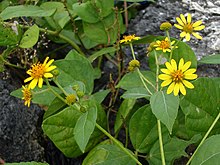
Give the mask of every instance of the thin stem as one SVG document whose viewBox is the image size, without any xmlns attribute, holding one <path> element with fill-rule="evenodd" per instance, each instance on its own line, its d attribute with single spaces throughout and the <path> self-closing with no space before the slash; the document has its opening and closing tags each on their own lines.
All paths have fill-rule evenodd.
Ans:
<svg viewBox="0 0 220 165">
<path fill-rule="evenodd" d="M 121 149 L 135 161 L 138 165 L 142 165 L 142 163 L 140 163 L 136 157 L 131 153 L 117 140 L 112 136 L 110 135 L 112 134 L 110 134 L 98 124 L 96 122 L 96 127 L 108 137 Z"/>
<path fill-rule="evenodd" d="M 134 52 L 133 46 L 132 43 L 130 43 L 130 47 L 132 52 L 133 59 L 136 60 L 136 58 Z"/>
<path fill-rule="evenodd" d="M 54 82 L 57 86 L 65 95 L 66 96 L 70 95 L 63 89 L 63 88 L 55 78 L 53 80 Z"/>
<path fill-rule="evenodd" d="M 160 147 L 160 151 L 162 163 L 162 165 L 166 165 L 164 152 L 163 145 L 162 134 L 160 120 L 157 120 L 158 129 L 159 141 Z"/>
<path fill-rule="evenodd" d="M 155 61 L 156 67 L 156 91 L 158 91 L 159 87 L 158 85 L 159 79 L 158 80 L 159 70 L 159 65 L 156 51 L 154 50 Z"/>
<path fill-rule="evenodd" d="M 151 91 L 149 89 L 144 81 L 144 80 L 140 71 L 138 67 L 137 70 L 137 71 L 142 82 L 144 86 L 150 95 L 152 95 Z"/>
<path fill-rule="evenodd" d="M 197 152 L 198 150 L 204 142 L 210 133 L 217 122 L 219 120 L 220 116 L 220 111 L 219 113 L 215 119 L 210 127 L 203 138 L 195 151 L 191 157 L 188 161 L 186 165 L 189 165 L 193 158 Z"/>
</svg>

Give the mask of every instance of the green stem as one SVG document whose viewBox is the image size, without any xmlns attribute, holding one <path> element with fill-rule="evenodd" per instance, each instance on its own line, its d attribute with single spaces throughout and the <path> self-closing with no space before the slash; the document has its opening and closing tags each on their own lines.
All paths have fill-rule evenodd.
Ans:
<svg viewBox="0 0 220 165">
<path fill-rule="evenodd" d="M 155 61 L 156 65 L 156 91 L 158 91 L 159 87 L 158 82 L 159 84 L 158 74 L 159 76 L 159 65 L 156 51 L 154 50 Z"/>
<path fill-rule="evenodd" d="M 160 151 L 162 163 L 162 165 L 166 165 L 164 152 L 163 145 L 162 134 L 160 120 L 157 120 L 158 130 L 159 139 Z"/>
<path fill-rule="evenodd" d="M 142 76 L 142 73 L 140 71 L 138 67 L 137 70 L 137 71 L 142 82 L 144 86 L 150 95 L 152 95 L 151 91 L 150 91 L 145 82 Z"/>
<path fill-rule="evenodd" d="M 186 165 L 189 165 L 193 158 L 197 152 L 198 150 L 204 142 L 210 133 L 217 122 L 219 120 L 220 116 L 220 111 L 219 113 L 215 119 L 210 127 L 203 138 L 195 151 L 191 157 L 188 161 Z"/>
<path fill-rule="evenodd" d="M 112 136 L 110 135 L 112 134 L 110 134 L 98 124 L 96 122 L 96 127 L 108 137 L 121 149 L 135 161 L 138 165 L 142 165 L 142 163 L 140 163 L 136 157 L 131 153 L 118 141 Z"/>
<path fill-rule="evenodd" d="M 57 86 L 65 95 L 66 96 L 70 95 L 63 89 L 63 88 L 55 78 L 53 80 L 54 82 Z"/>
<path fill-rule="evenodd" d="M 132 43 L 130 43 L 130 47 L 132 52 L 133 59 L 136 60 L 136 58 L 134 52 L 133 46 Z"/>
</svg>

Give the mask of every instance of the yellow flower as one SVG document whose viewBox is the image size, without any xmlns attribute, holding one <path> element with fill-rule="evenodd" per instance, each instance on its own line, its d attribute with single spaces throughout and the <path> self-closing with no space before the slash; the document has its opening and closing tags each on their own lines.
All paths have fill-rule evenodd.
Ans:
<svg viewBox="0 0 220 165">
<path fill-rule="evenodd" d="M 174 46 L 175 41 L 172 41 L 170 44 L 168 37 L 165 38 L 165 39 L 161 41 L 157 40 L 155 44 L 154 43 L 154 47 L 156 47 L 156 50 L 161 50 L 165 53 L 166 52 L 171 52 L 171 48 L 172 50 L 174 48 L 173 44 Z M 178 48 L 176 45 L 175 48 Z"/>
<path fill-rule="evenodd" d="M 189 68 L 191 65 L 191 61 L 189 61 L 184 64 L 184 60 L 185 59 L 181 58 L 178 65 L 178 69 L 177 66 L 176 60 L 172 59 L 171 62 L 166 62 L 165 64 L 167 69 L 161 69 L 161 71 L 165 74 L 160 74 L 159 77 L 159 79 L 164 80 L 161 84 L 162 87 L 169 86 L 167 90 L 167 94 L 174 92 L 175 97 L 176 96 L 178 95 L 179 91 L 184 95 L 186 95 L 186 91 L 185 86 L 190 89 L 194 88 L 193 84 L 186 80 L 192 80 L 197 78 L 197 75 L 193 73 L 197 72 L 195 71 L 197 70 L 193 68 L 189 69 Z"/>
<path fill-rule="evenodd" d="M 75 95 L 73 94 L 69 94 L 71 95 L 66 96 L 66 100 L 67 104 L 71 104 L 75 103 L 77 99 Z"/>
<path fill-rule="evenodd" d="M 32 98 L 32 96 L 30 88 L 29 88 L 26 86 L 22 86 L 23 90 L 22 91 L 23 95 L 22 99 L 26 102 L 23 103 L 28 106 L 29 107 L 30 107 L 30 103 Z"/>
<path fill-rule="evenodd" d="M 47 62 L 49 59 L 49 57 L 47 57 L 42 65 L 40 62 L 39 62 L 35 64 L 34 63 L 31 67 L 31 69 L 29 69 L 26 73 L 30 75 L 30 77 L 24 80 L 25 83 L 29 81 L 31 81 L 29 85 L 30 89 L 34 89 L 38 83 L 38 87 L 41 88 L 43 84 L 43 78 L 52 78 L 53 76 L 53 74 L 49 72 L 53 70 L 57 67 L 55 66 L 49 66 L 53 63 L 54 59 L 50 60 L 47 64 Z"/>
<path fill-rule="evenodd" d="M 181 39 L 182 38 L 185 37 L 186 41 L 189 41 L 190 40 L 190 36 L 191 34 L 197 38 L 198 39 L 202 39 L 202 35 L 201 37 L 196 31 L 199 31 L 204 29 L 205 27 L 205 25 L 202 25 L 202 21 L 201 20 L 197 21 L 194 23 L 191 21 L 192 19 L 190 14 L 187 15 L 187 20 L 182 13 L 181 15 L 180 13 L 180 17 L 176 17 L 176 19 L 178 23 L 179 24 L 174 24 L 174 26 L 182 31 L 180 34 Z"/>
<path fill-rule="evenodd" d="M 123 36 L 123 39 L 119 41 L 121 42 L 119 43 L 123 43 L 126 42 L 124 43 L 130 42 L 134 40 L 138 40 L 141 38 L 139 37 L 135 37 L 135 34 L 131 35 L 125 36 Z"/>
</svg>

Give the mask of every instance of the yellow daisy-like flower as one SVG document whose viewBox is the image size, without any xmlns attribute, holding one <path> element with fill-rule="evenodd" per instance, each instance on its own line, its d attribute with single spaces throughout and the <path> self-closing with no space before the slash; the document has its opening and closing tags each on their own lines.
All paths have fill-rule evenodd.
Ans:
<svg viewBox="0 0 220 165">
<path fill-rule="evenodd" d="M 22 91 L 23 95 L 22 99 L 26 102 L 23 103 L 28 106 L 29 107 L 30 107 L 30 103 L 32 98 L 32 94 L 30 88 L 29 88 L 26 86 L 22 86 L 23 90 Z"/>
<path fill-rule="evenodd" d="M 202 21 L 201 20 L 197 21 L 194 24 L 192 21 L 191 13 L 190 15 L 189 12 L 186 19 L 183 14 L 180 14 L 180 17 L 176 17 L 176 19 L 178 23 L 179 24 L 174 24 L 174 26 L 182 31 L 180 34 L 180 37 L 183 38 L 185 37 L 186 41 L 189 41 L 190 40 L 190 36 L 191 34 L 197 38 L 198 39 L 202 39 L 202 35 L 201 37 L 196 31 L 199 31 L 204 29 L 205 27 L 205 25 L 202 25 Z"/>
<path fill-rule="evenodd" d="M 139 40 L 140 38 L 141 37 L 136 37 L 134 33 L 133 35 L 123 36 L 123 39 L 119 41 L 121 42 L 119 43 L 126 43 L 130 42 L 134 40 Z"/>
<path fill-rule="evenodd" d="M 167 69 L 161 69 L 161 71 L 165 74 L 160 74 L 159 77 L 159 79 L 164 80 L 161 84 L 162 87 L 169 86 L 167 90 L 167 94 L 174 92 L 174 95 L 177 96 L 179 92 L 179 91 L 184 95 L 186 95 L 186 91 L 185 87 L 190 88 L 190 89 L 194 88 L 193 84 L 188 81 L 188 80 L 192 80 L 197 78 L 198 77 L 197 74 L 193 74 L 197 71 L 193 68 L 189 69 L 191 65 L 191 61 L 184 63 L 184 59 L 182 57 L 179 62 L 178 67 L 176 62 L 173 58 L 171 61 L 172 62 L 166 62 L 165 64 Z"/>
<path fill-rule="evenodd" d="M 154 45 L 155 48 L 156 46 L 156 50 L 161 50 L 165 53 L 166 52 L 171 52 L 171 48 L 172 50 L 174 48 L 173 44 L 174 46 L 175 41 L 172 41 L 170 44 L 168 37 L 165 38 L 165 39 L 161 41 L 159 40 L 158 39 Z M 175 48 L 178 48 L 176 45 Z"/>
<path fill-rule="evenodd" d="M 49 59 L 49 57 L 47 57 L 42 65 L 40 62 L 39 62 L 35 64 L 34 63 L 31 67 L 31 69 L 29 69 L 26 73 L 30 75 L 30 77 L 24 80 L 25 83 L 31 81 L 29 85 L 30 89 L 34 89 L 38 83 L 38 87 L 41 88 L 43 84 L 43 78 L 52 78 L 53 76 L 53 74 L 49 72 L 53 70 L 57 67 L 55 66 L 49 66 L 53 63 L 54 59 L 53 59 L 48 62 L 47 62 Z"/>
</svg>

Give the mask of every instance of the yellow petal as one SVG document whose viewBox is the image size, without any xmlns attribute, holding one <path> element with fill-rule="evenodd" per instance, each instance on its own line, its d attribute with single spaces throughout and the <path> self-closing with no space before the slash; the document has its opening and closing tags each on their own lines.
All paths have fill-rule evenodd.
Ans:
<svg viewBox="0 0 220 165">
<path fill-rule="evenodd" d="M 185 63 L 182 68 L 182 72 L 185 72 L 191 65 L 191 61 L 189 61 Z"/>
<path fill-rule="evenodd" d="M 46 70 L 54 61 L 54 59 L 51 59 L 45 66 Z"/>
<path fill-rule="evenodd" d="M 44 76 L 46 78 L 52 78 L 53 76 L 53 74 L 49 73 L 45 73 Z"/>
<path fill-rule="evenodd" d="M 190 41 L 190 34 L 188 33 L 186 33 L 186 37 L 185 35 L 186 41 Z"/>
<path fill-rule="evenodd" d="M 184 26 L 184 24 L 180 18 L 178 17 L 176 17 L 177 22 L 181 25 Z"/>
<path fill-rule="evenodd" d="M 49 59 L 49 57 L 45 57 L 47 58 L 45 59 L 43 65 L 45 66 L 47 62 Z"/>
<path fill-rule="evenodd" d="M 167 69 L 171 72 L 175 71 L 174 70 L 172 66 L 169 62 L 166 62 L 165 65 Z"/>
<path fill-rule="evenodd" d="M 184 74 L 184 78 L 187 79 L 192 80 L 197 78 L 199 76 L 196 74 Z"/>
<path fill-rule="evenodd" d="M 183 23 L 186 24 L 187 23 L 184 15 L 182 14 L 180 14 L 180 17 Z"/>
<path fill-rule="evenodd" d="M 199 26 L 203 23 L 202 22 L 200 19 L 199 21 L 196 21 L 195 24 L 194 22 L 192 26 L 195 27 Z"/>
<path fill-rule="evenodd" d="M 158 47 L 157 46 L 156 50 L 162 50 L 162 48 Z"/>
<path fill-rule="evenodd" d="M 55 69 L 56 67 L 57 69 L 57 67 L 53 65 L 54 66 L 51 66 L 45 69 L 45 72 L 49 72 Z"/>
<path fill-rule="evenodd" d="M 32 70 L 30 68 L 26 73 L 30 75 L 32 74 Z"/>
<path fill-rule="evenodd" d="M 182 68 L 184 64 L 184 59 L 182 57 L 179 62 L 178 69 L 181 70 L 182 70 Z"/>
<path fill-rule="evenodd" d="M 196 69 L 189 69 L 185 71 L 184 74 L 192 74 L 196 72 Z"/>
<path fill-rule="evenodd" d="M 171 76 L 166 74 L 161 74 L 157 77 L 162 80 L 166 80 L 171 79 Z"/>
<path fill-rule="evenodd" d="M 161 83 L 162 88 L 163 87 L 164 87 L 168 85 L 172 82 L 172 79 L 169 79 L 164 81 Z"/>
<path fill-rule="evenodd" d="M 170 74 L 172 73 L 167 69 L 161 69 L 161 73 L 162 72 L 169 75 Z"/>
<path fill-rule="evenodd" d="M 193 30 L 198 31 L 203 30 L 205 27 L 205 25 L 200 25 L 202 26 L 198 26 L 193 29 Z"/>
<path fill-rule="evenodd" d="M 181 83 L 179 83 L 180 91 L 183 95 L 186 95 L 186 90 L 183 84 Z"/>
<path fill-rule="evenodd" d="M 186 36 L 186 32 L 184 31 L 180 33 L 180 37 L 182 38 Z"/>
<path fill-rule="evenodd" d="M 158 44 L 158 47 L 161 43 L 162 42 L 158 40 L 158 41 L 155 42 Z"/>
<path fill-rule="evenodd" d="M 176 42 L 174 41 L 172 41 L 171 44 L 172 45 Z"/>
<path fill-rule="evenodd" d="M 192 34 L 198 39 L 202 39 L 202 35 L 201 37 L 198 33 L 193 32 Z"/>
<path fill-rule="evenodd" d="M 190 24 L 191 22 L 191 14 L 188 13 L 187 18 L 187 23 Z"/>
<path fill-rule="evenodd" d="M 194 87 L 194 85 L 190 82 L 186 80 L 183 80 L 182 83 L 188 88 L 193 89 Z"/>
<path fill-rule="evenodd" d="M 165 39 L 165 41 L 169 41 L 167 36 Z"/>
<path fill-rule="evenodd" d="M 29 85 L 30 89 L 34 89 L 36 87 L 38 80 L 39 79 L 33 79 Z"/>
<path fill-rule="evenodd" d="M 175 82 L 174 82 L 172 83 L 171 83 L 167 90 L 167 94 L 173 93 L 171 92 L 174 90 Z"/>
<path fill-rule="evenodd" d="M 34 77 L 29 77 L 25 79 L 24 82 L 25 83 L 32 80 L 33 78 Z"/>
<path fill-rule="evenodd" d="M 42 88 L 43 82 L 43 78 L 39 78 L 38 85 L 39 88 Z"/>
<path fill-rule="evenodd" d="M 183 27 L 177 24 L 174 24 L 174 26 L 178 29 L 182 30 L 183 28 Z"/>
<path fill-rule="evenodd" d="M 177 96 L 179 92 L 180 87 L 179 83 L 176 83 L 174 87 L 174 95 Z"/>
<path fill-rule="evenodd" d="M 173 59 L 171 59 L 171 64 L 174 71 L 178 70 L 177 69 L 177 64 L 175 60 Z"/>
</svg>

